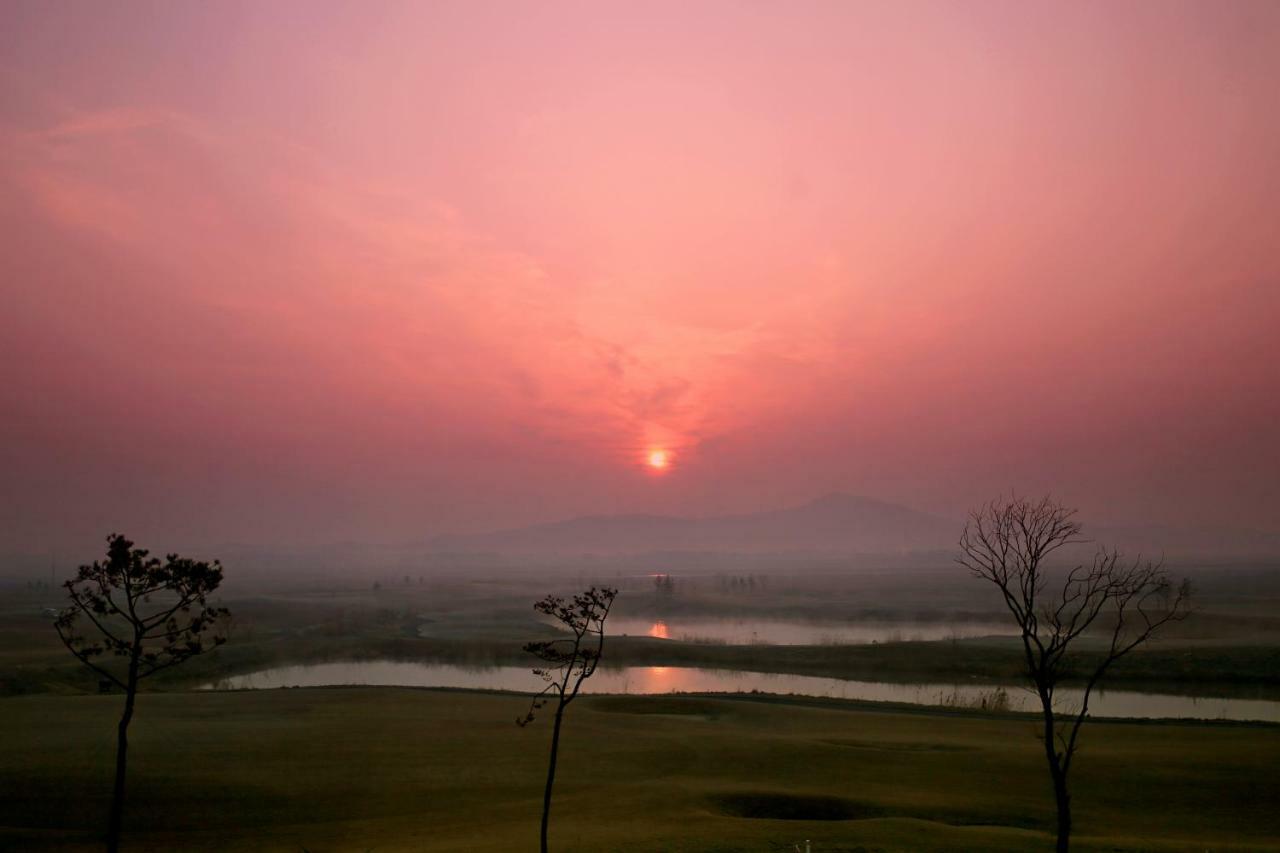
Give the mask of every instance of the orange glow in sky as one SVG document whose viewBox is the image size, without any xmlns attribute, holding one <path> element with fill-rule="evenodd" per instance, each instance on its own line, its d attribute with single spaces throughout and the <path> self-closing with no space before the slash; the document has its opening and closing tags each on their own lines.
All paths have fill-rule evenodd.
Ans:
<svg viewBox="0 0 1280 853">
<path fill-rule="evenodd" d="M 397 541 L 603 513 L 707 515 L 775 509 L 847 490 L 953 517 L 999 492 L 1055 493 L 1099 523 L 1192 523 L 1274 528 L 1280 518 L 1280 334 L 1280 98 L 1280 2 L 1023 3 L 1017 0 L 811 3 L 360 3 L 284 0 L 268 3 L 0 3 L 0 551 L 65 552 L 67 536 L 95 550 L 110 529 L 153 543 Z"/>
</svg>

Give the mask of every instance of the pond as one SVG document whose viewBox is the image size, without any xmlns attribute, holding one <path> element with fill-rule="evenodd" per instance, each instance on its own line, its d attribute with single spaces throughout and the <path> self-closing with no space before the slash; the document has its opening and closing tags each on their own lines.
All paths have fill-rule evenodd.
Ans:
<svg viewBox="0 0 1280 853">
<path fill-rule="evenodd" d="M 920 621 L 817 622 L 777 619 L 736 619 L 724 617 L 694 617 L 646 618 L 615 616 L 609 619 L 609 635 L 643 636 L 687 642 L 738 645 L 758 644 L 779 645 L 844 645 L 912 641 L 930 641 L 995 636 L 1011 636 L 1016 634 L 1009 622 L 948 620 Z"/>
<path fill-rule="evenodd" d="M 757 692 L 932 705 L 980 706 L 999 687 L 934 683 L 901 684 L 782 674 L 683 667 L 603 667 L 583 686 L 586 693 L 661 694 L 675 692 Z M 467 667 L 446 664 L 387 661 L 360 661 L 287 666 L 231 677 L 201 689 L 258 689 L 344 685 L 366 685 L 490 689 L 533 692 L 544 684 L 526 668 L 513 666 Z M 1095 693 L 1090 702 L 1090 714 L 1098 717 L 1250 720 L 1280 722 L 1280 700 L 1203 697 L 1110 690 Z M 1036 698 L 1021 687 L 1005 686 L 1009 710 L 1036 710 Z M 1079 703 L 1078 691 L 1061 691 L 1063 709 Z"/>
</svg>

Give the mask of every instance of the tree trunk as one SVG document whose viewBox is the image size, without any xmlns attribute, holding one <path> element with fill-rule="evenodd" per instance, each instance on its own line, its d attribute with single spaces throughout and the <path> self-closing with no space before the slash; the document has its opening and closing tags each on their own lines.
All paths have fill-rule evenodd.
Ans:
<svg viewBox="0 0 1280 853">
<path fill-rule="evenodd" d="M 126 701 L 123 713 L 118 725 L 115 777 L 110 812 L 107 839 L 107 853 L 117 853 L 119 846 L 124 800 L 128 743 L 127 731 L 133 715 L 138 679 L 138 654 L 131 658 L 127 684 Z"/>
<path fill-rule="evenodd" d="M 543 810 L 541 824 L 541 853 L 548 853 L 548 830 L 554 778 L 557 764 L 558 745 L 564 708 L 563 704 L 559 704 L 555 715 L 547 778 L 544 794 Z"/>
<path fill-rule="evenodd" d="M 1056 849 L 1057 853 L 1068 853 L 1069 849 L 1071 827 L 1070 796 L 1068 792 L 1066 776 L 1060 772 L 1054 772 L 1054 789 L 1057 808 L 1057 840 Z"/>
<path fill-rule="evenodd" d="M 1044 726 L 1043 738 L 1046 756 L 1053 785 L 1057 812 L 1057 834 L 1056 849 L 1057 853 L 1069 853 L 1069 844 L 1071 826 L 1070 807 L 1070 797 L 1068 792 L 1066 773 L 1062 766 L 1062 762 L 1056 751 L 1054 714 L 1050 697 L 1042 690 L 1038 690 L 1043 706 Z"/>
</svg>

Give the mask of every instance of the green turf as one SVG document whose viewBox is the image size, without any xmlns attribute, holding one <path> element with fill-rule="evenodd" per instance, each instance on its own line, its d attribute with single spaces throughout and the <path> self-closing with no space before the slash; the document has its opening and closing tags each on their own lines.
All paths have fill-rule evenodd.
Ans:
<svg viewBox="0 0 1280 853">
<path fill-rule="evenodd" d="M 1051 796 L 1030 719 L 889 712 L 833 703 L 693 697 L 586 697 L 571 707 L 566 726 L 552 831 L 553 848 L 560 851 L 789 851 L 809 838 L 816 853 L 840 850 L 1050 850 Z M 545 719 L 524 730 L 513 725 L 525 700 L 505 694 L 370 688 L 217 693 L 161 693 L 141 695 L 134 729 L 125 850 L 405 850 L 512 851 L 536 849 L 540 794 L 550 727 Z M 1079 850 L 1280 850 L 1280 726 L 1094 723 L 1087 727 L 1074 778 Z M 28 850 L 93 849 L 107 800 L 118 697 L 38 695 L 0 698 L 0 848 Z"/>
</svg>

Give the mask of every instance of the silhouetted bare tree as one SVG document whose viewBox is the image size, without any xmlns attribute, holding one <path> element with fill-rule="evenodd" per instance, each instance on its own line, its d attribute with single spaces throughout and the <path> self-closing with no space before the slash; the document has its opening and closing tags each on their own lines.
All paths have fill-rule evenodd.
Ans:
<svg viewBox="0 0 1280 853">
<path fill-rule="evenodd" d="M 1062 571 L 1046 571 L 1045 560 L 1061 547 L 1080 542 L 1081 525 L 1073 520 L 1075 512 L 1046 497 L 1034 503 L 1023 499 L 996 500 L 971 513 L 960 541 L 960 564 L 997 587 L 1019 627 L 1028 676 L 1039 699 L 1043 714 L 1043 741 L 1057 805 L 1057 851 L 1069 851 L 1071 816 L 1068 776 L 1092 693 L 1111 665 L 1153 636 L 1163 625 L 1185 618 L 1189 611 L 1190 587 L 1185 579 L 1175 590 L 1159 562 L 1126 561 L 1117 550 L 1098 549 L 1090 562 Z M 1054 707 L 1055 691 L 1071 666 L 1079 664 L 1086 674 L 1079 709 L 1062 711 Z M 1078 661 L 1068 658 L 1077 640 L 1091 629 L 1103 642 L 1093 655 Z"/>
<path fill-rule="evenodd" d="M 550 595 L 533 605 L 536 611 L 554 618 L 568 629 L 572 636 L 549 641 L 531 642 L 523 648 L 538 657 L 545 665 L 532 670 L 548 683 L 534 698 L 526 715 L 516 721 L 518 725 L 525 726 L 534 720 L 536 712 L 554 697 L 556 705 L 541 824 L 541 852 L 547 853 L 549 817 L 560 735 L 565 709 L 578 695 L 583 682 L 593 674 L 601 659 L 605 637 L 605 622 L 617 593 L 617 589 L 592 587 L 568 600 L 559 596 Z"/>
<path fill-rule="evenodd" d="M 205 650 L 205 633 L 229 616 L 227 609 L 207 606 L 206 598 L 222 582 L 221 564 L 195 561 L 169 554 L 163 562 L 116 533 L 108 537 L 107 560 L 80 567 L 76 578 L 63 583 L 72 604 L 60 613 L 54 625 L 62 641 L 75 656 L 103 678 L 126 692 L 125 705 L 118 727 L 115 776 L 106 847 L 112 853 L 118 849 L 123 809 L 128 742 L 127 731 L 133 715 L 139 680 L 181 663 Z M 124 672 L 97 659 L 105 654 L 128 661 Z M 210 638 L 214 646 L 225 643 L 225 637 L 214 629 Z M 92 639 L 80 632 L 82 616 L 92 628 Z"/>
</svg>

